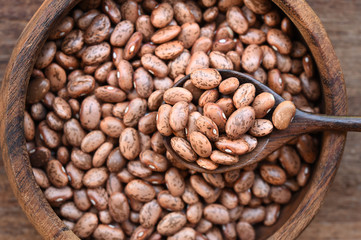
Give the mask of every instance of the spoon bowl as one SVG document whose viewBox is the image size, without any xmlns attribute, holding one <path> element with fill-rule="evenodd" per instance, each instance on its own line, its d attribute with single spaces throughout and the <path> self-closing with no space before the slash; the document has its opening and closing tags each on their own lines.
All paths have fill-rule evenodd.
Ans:
<svg viewBox="0 0 361 240">
<path fill-rule="evenodd" d="M 295 138 L 303 134 L 313 132 L 329 130 L 346 131 L 361 131 L 361 117 L 349 117 L 329 116 L 318 114 L 311 114 L 297 109 L 294 117 L 287 129 L 279 130 L 274 128 L 271 134 L 257 139 L 258 141 L 256 148 L 252 151 L 246 154 L 239 156 L 238 162 L 232 165 L 220 165 L 216 170 L 208 170 L 201 167 L 196 163 L 187 161 L 180 157 L 173 149 L 170 142 L 172 136 L 164 137 L 164 143 L 167 150 L 172 156 L 177 163 L 197 172 L 210 173 L 221 173 L 242 168 L 249 165 L 254 164 L 260 161 L 276 150 Z M 246 83 L 250 83 L 255 86 L 257 95 L 263 92 L 269 92 L 275 97 L 275 105 L 264 118 L 271 119 L 273 111 L 277 106 L 285 100 L 279 95 L 271 89 L 249 75 L 231 70 L 218 70 L 224 80 L 231 77 L 237 78 L 241 84 Z M 182 87 L 185 82 L 190 79 L 190 74 L 177 81 L 174 87 Z"/>
</svg>

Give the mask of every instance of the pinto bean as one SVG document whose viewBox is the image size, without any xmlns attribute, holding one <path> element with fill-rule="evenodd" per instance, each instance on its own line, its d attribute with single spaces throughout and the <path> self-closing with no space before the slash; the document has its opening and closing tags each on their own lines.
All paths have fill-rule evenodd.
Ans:
<svg viewBox="0 0 361 240">
<path fill-rule="evenodd" d="M 184 48 L 189 48 L 193 45 L 200 35 L 200 28 L 198 24 L 197 23 L 193 23 L 187 22 L 189 23 L 184 23 L 181 27 L 181 31 L 178 36 L 178 40 L 184 43 Z"/>
<path fill-rule="evenodd" d="M 131 181 L 126 185 L 125 189 L 125 193 L 130 197 L 135 200 L 142 202 L 148 202 L 152 200 L 155 196 L 155 192 L 152 186 L 149 184 L 139 179 L 136 179 Z"/>
<path fill-rule="evenodd" d="M 277 129 L 282 130 L 287 128 L 291 122 L 296 112 L 296 108 L 294 104 L 290 101 L 284 101 L 277 106 L 273 113 L 272 117 L 272 121 L 274 125 Z"/>
<path fill-rule="evenodd" d="M 144 68 L 146 69 L 155 76 L 161 78 L 166 77 L 169 72 L 169 70 L 166 64 L 160 59 L 156 56 L 151 54 L 146 54 L 141 57 L 141 62 Z"/>
<path fill-rule="evenodd" d="M 138 132 L 133 128 L 125 128 L 122 132 L 119 139 L 119 147 L 121 152 L 123 156 L 129 160 L 133 160 L 134 159 L 139 155 L 140 151 L 140 142 Z"/>
<path fill-rule="evenodd" d="M 102 42 L 102 43 L 95 45 L 90 46 L 85 49 L 83 54 L 82 57 L 82 61 L 87 65 L 93 65 L 102 63 L 107 60 L 110 55 L 111 48 L 109 44 L 105 42 Z"/>
<path fill-rule="evenodd" d="M 174 11 L 172 7 L 169 3 L 163 3 L 159 5 L 152 11 L 151 16 L 151 22 L 155 28 L 162 28 L 166 26 L 170 23 L 173 18 L 174 14 Z"/>
</svg>

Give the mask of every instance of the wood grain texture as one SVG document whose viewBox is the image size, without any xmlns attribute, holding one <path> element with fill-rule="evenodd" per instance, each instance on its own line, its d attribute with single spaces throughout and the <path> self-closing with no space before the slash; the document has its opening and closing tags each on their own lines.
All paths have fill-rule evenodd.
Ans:
<svg viewBox="0 0 361 240">
<path fill-rule="evenodd" d="M 300 237 L 300 239 L 361 239 L 361 201 L 361 177 L 359 173 L 361 169 L 360 157 L 361 149 L 357 144 L 361 139 L 360 134 L 352 133 L 349 135 L 342 163 L 335 181 L 320 212 L 312 223 Z M 361 92 L 361 70 L 360 66 L 361 40 L 361 29 L 359 12 L 361 11 L 361 2 L 344 0 L 340 1 L 332 0 L 328 1 L 315 0 L 309 2 L 323 22 L 340 59 L 345 75 L 349 97 L 349 114 L 361 115 L 361 109 L 359 105 Z M 41 1 L 27 1 L 23 0 L 11 1 L 1 0 L 0 20 L 0 30 L 8 28 L 7 32 L 0 31 L 0 80 L 4 73 L 4 67 L 17 37 L 25 25 L 25 23 L 36 9 L 36 4 L 40 5 Z M 2 162 L 0 168 L 0 239 L 40 239 L 21 211 L 5 177 Z M 17 6 L 24 6 L 26 3 L 26 7 L 14 7 Z"/>
</svg>

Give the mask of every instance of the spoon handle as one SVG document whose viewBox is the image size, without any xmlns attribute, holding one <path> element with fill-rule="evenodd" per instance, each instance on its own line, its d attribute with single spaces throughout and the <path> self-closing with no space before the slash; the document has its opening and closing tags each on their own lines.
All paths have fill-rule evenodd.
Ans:
<svg viewBox="0 0 361 240">
<path fill-rule="evenodd" d="M 297 111 L 294 121 L 291 125 L 293 125 L 293 130 L 302 133 L 322 131 L 328 130 L 345 131 L 352 131 L 361 132 L 361 116 L 332 116 L 317 114 L 311 114 L 300 111 Z"/>
</svg>

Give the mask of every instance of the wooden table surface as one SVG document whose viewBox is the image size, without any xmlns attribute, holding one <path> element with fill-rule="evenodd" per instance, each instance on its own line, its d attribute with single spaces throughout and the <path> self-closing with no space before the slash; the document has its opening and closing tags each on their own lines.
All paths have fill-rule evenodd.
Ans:
<svg viewBox="0 0 361 240">
<path fill-rule="evenodd" d="M 349 133 L 343 159 L 334 182 L 318 214 L 299 238 L 303 240 L 314 239 L 338 239 L 342 240 L 361 239 L 361 146 L 361 133 Z M 342 65 L 347 87 L 349 106 L 349 114 L 356 115 L 361 115 L 361 16 L 361 0 L 307 0 L 311 6 L 321 19 L 327 31 Z M 7 63 L 16 40 L 28 21 L 43 1 L 39 0 L 0 0 L 0 80 L 2 79 Z M 9 185 L 1 159 L 0 161 L 0 240 L 7 239 L 41 239 L 23 213 L 16 200 Z"/>
</svg>

